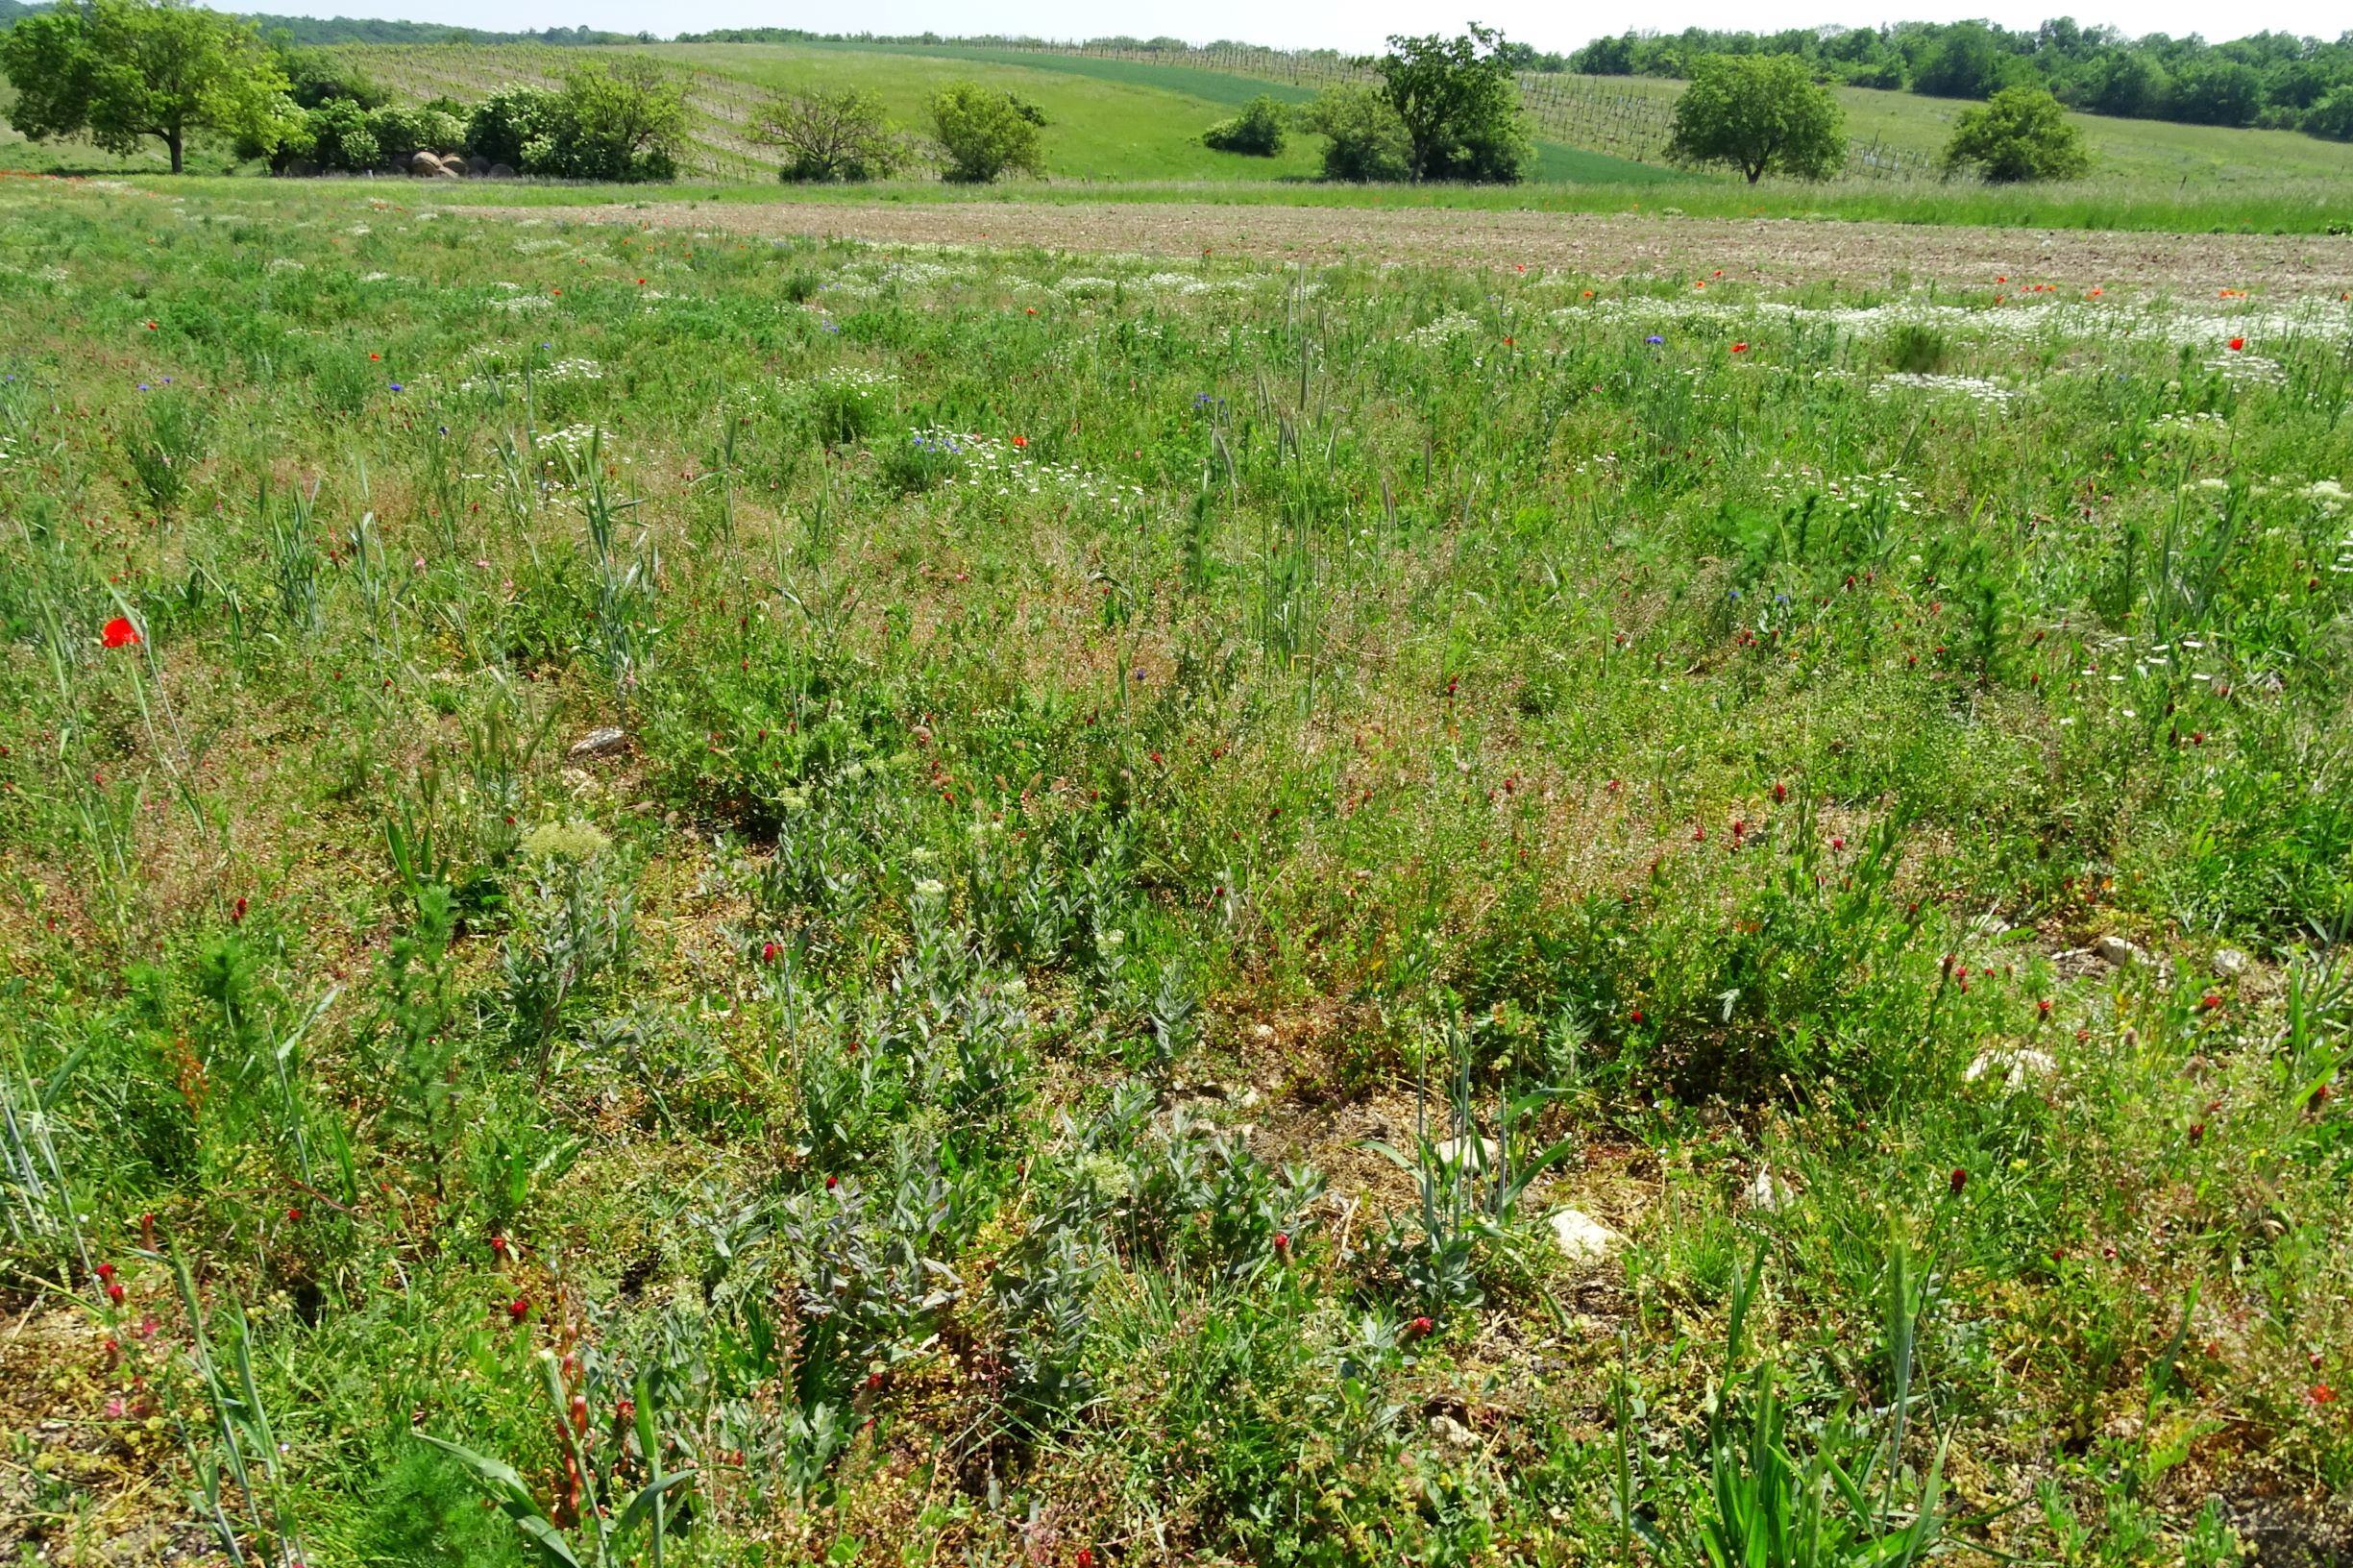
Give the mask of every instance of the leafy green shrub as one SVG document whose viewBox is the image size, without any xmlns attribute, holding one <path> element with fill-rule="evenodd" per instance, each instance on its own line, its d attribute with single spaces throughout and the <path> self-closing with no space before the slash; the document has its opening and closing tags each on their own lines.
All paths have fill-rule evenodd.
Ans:
<svg viewBox="0 0 2353 1568">
<path fill-rule="evenodd" d="M 683 86 L 649 59 L 631 57 L 610 64 L 596 62 L 575 68 L 558 90 L 509 86 L 476 104 L 465 129 L 463 140 L 473 153 L 524 173 L 551 178 L 636 183 L 674 180 L 687 127 Z"/>
<path fill-rule="evenodd" d="M 2331 140 L 2353 142 L 2353 83 L 2340 86 L 2312 105 L 2303 115 L 2300 127 L 2310 135 Z"/>
<path fill-rule="evenodd" d="M 385 105 L 367 113 L 367 126 L 384 157 L 400 160 L 418 151 L 440 152 L 457 149 L 465 141 L 465 128 L 455 117 L 440 110 L 421 105 Z"/>
<path fill-rule="evenodd" d="M 465 128 L 465 145 L 476 155 L 520 171 L 524 167 L 526 146 L 547 135 L 557 114 L 558 94 L 549 89 L 511 85 L 489 94 L 474 106 Z"/>
<path fill-rule="evenodd" d="M 1326 89 L 1299 116 L 1300 127 L 1330 138 L 1323 154 L 1323 171 L 1325 179 L 1357 183 L 1395 182 L 1409 179 L 1411 146 L 1403 122 L 1383 93 L 1369 86 L 1347 86 Z"/>
<path fill-rule="evenodd" d="M 284 150 L 290 156 L 308 157 L 322 171 L 346 172 L 376 168 L 385 155 L 366 113 L 356 101 L 335 97 L 306 111 L 300 135 L 289 139 Z"/>
<path fill-rule="evenodd" d="M 1949 174 L 1974 170 L 1989 182 L 2001 184 L 2080 178 L 2090 170 L 2091 160 L 2080 132 L 2051 94 L 2038 87 L 2005 87 L 1985 104 L 1963 110 L 1942 156 L 1942 165 Z"/>
<path fill-rule="evenodd" d="M 1282 152 L 1291 115 L 1287 107 L 1270 94 L 1261 94 L 1250 102 L 1238 115 L 1216 123 L 1202 135 L 1203 143 L 1211 149 L 1260 157 L 1274 157 Z"/>
<path fill-rule="evenodd" d="M 930 102 L 936 132 L 947 159 L 946 181 L 962 184 L 990 184 L 1009 171 L 1043 175 L 1042 147 L 1038 129 L 1043 116 L 1008 92 L 961 81 L 936 94 Z"/>
</svg>

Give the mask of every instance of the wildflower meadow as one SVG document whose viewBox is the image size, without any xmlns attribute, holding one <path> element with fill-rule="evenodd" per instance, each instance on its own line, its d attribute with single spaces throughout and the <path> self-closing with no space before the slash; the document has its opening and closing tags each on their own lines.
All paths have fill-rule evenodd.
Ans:
<svg viewBox="0 0 2353 1568">
<path fill-rule="evenodd" d="M 1357 1564 L 2328 1564 L 2353 1551 L 2353 303 L 2317 280 L 2211 289 L 2016 266 L 1959 282 L 1758 280 L 1725 258 L 1635 271 L 858 243 L 479 213 L 356 181 L 266 192 L 19 180 L 0 206 L 0 1550 L 47 1562 Z"/>
</svg>

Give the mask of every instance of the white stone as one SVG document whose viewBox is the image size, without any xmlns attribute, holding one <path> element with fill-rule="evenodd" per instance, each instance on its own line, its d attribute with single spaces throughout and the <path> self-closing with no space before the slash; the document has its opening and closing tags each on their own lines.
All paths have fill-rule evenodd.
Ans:
<svg viewBox="0 0 2353 1568">
<path fill-rule="evenodd" d="M 598 757 L 618 753 L 625 748 L 627 742 L 626 732 L 619 727 L 606 726 L 593 730 L 570 747 L 569 756 L 576 758 Z"/>
<path fill-rule="evenodd" d="M 1986 1050 L 1978 1055 L 1965 1071 L 1965 1081 L 1975 1082 L 1997 1071 L 2002 1072 L 2006 1088 L 2020 1090 L 2029 1079 L 2047 1080 L 2056 1076 L 2057 1063 L 2048 1053 L 2035 1047 L 2005 1047 Z"/>
<path fill-rule="evenodd" d="M 1788 1186 L 1776 1178 L 1768 1166 L 1760 1164 L 1747 1190 L 1747 1200 L 1751 1208 L 1767 1213 L 1778 1213 L 1789 1203 L 1794 1195 Z"/>
<path fill-rule="evenodd" d="M 1447 1414 L 1439 1413 L 1429 1418 L 1429 1429 L 1434 1438 L 1447 1447 L 1460 1451 L 1467 1451 L 1479 1447 L 1479 1438 L 1470 1429 Z"/>
<path fill-rule="evenodd" d="M 1433 1151 L 1440 1164 L 1476 1170 L 1492 1169 L 1499 1164 L 1499 1146 L 1492 1140 L 1483 1137 L 1475 1139 L 1451 1139 L 1435 1144 Z"/>
<path fill-rule="evenodd" d="M 2112 966 L 2120 968 L 2144 961 L 2146 955 L 2138 945 L 2118 935 L 2111 934 L 2100 937 L 2094 944 L 2092 950 L 2096 956 Z"/>
<path fill-rule="evenodd" d="M 1563 1209 L 1553 1213 L 1548 1220 L 1559 1251 L 1571 1262 L 1588 1264 L 1604 1262 L 1623 1240 L 1619 1235 L 1583 1213 L 1574 1209 Z"/>
<path fill-rule="evenodd" d="M 2248 964 L 2248 957 L 2243 950 L 2226 947 L 2218 950 L 2214 956 L 2214 967 L 2218 974 L 2227 977 L 2236 977 L 2244 972 Z"/>
</svg>

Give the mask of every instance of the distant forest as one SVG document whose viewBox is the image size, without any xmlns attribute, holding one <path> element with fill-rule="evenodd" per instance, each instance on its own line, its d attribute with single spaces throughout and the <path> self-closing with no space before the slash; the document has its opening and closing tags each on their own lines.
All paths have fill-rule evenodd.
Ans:
<svg viewBox="0 0 2353 1568">
<path fill-rule="evenodd" d="M 2353 30 L 2331 41 L 2272 31 L 2221 43 L 2157 34 L 2130 38 L 2114 27 L 2087 27 L 2064 16 L 2026 31 L 1977 21 L 1848 28 L 1829 26 L 1759 33 L 1691 29 L 1673 34 L 1629 31 L 1562 55 L 1512 41 L 1504 47 L 1516 67 L 1526 71 L 1680 78 L 1701 57 L 1715 54 L 1796 56 L 1825 81 L 1954 99 L 1983 99 L 2011 85 L 2043 86 L 2072 109 L 2107 115 L 2232 127 L 2292 128 L 2353 142 Z M 297 43 L 528 42 L 581 45 L 654 41 L 654 35 L 557 28 L 532 33 L 499 33 L 431 23 L 255 14 L 265 33 L 282 33 Z M 678 34 L 676 42 L 708 42 L 1033 45 L 1039 40 L 1014 37 L 843 34 L 764 26 Z M 1089 47 L 1181 58 L 1199 52 L 1182 38 L 1112 37 L 1089 40 Z M 0 0 L 0 27 L 41 7 L 19 0 Z"/>
<path fill-rule="evenodd" d="M 2020 32 L 1977 20 L 1950 24 L 1900 23 L 1877 29 L 1795 29 L 1769 34 L 1693 29 L 1671 35 L 1631 32 L 1597 40 L 1564 57 L 1525 50 L 1521 67 L 1607 76 L 1683 77 L 1695 60 L 1713 53 L 1799 56 L 1824 80 L 1954 99 L 1983 99 L 2010 86 L 2044 86 L 2068 107 L 2100 114 L 2238 127 L 2297 128 L 2353 140 L 2353 31 L 2331 40 L 2267 32 L 2218 44 L 2155 33 L 2132 39 L 2112 27 L 2085 27 L 2062 17 Z"/>
<path fill-rule="evenodd" d="M 257 13 L 237 13 L 256 23 L 265 36 L 283 35 L 296 44 L 478 42 L 482 43 L 540 43 L 565 45 L 613 44 L 655 41 L 652 33 L 622 34 L 579 28 L 551 28 L 537 32 L 494 32 L 444 24 L 346 17 L 325 18 Z M 0 0 L 0 30 L 22 16 L 51 9 L 49 4 L 29 4 L 22 0 Z"/>
</svg>

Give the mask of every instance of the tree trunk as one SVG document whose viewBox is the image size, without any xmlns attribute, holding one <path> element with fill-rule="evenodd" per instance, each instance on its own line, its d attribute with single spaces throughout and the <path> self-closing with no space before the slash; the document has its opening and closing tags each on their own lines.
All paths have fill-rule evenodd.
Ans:
<svg viewBox="0 0 2353 1568">
<path fill-rule="evenodd" d="M 184 158 L 184 134 L 176 129 L 162 134 L 169 150 L 171 172 L 176 175 L 183 173 Z"/>
</svg>

